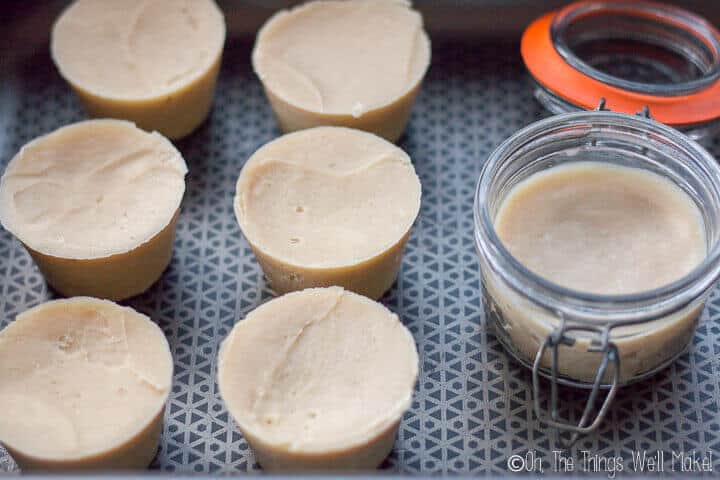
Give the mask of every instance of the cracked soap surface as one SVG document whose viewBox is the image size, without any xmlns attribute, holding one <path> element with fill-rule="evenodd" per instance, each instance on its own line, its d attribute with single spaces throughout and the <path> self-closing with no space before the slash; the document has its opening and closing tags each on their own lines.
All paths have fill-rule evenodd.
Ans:
<svg viewBox="0 0 720 480">
<path fill-rule="evenodd" d="M 28 246 L 44 254 L 67 258 L 99 258 L 127 252 L 150 240 L 167 226 L 178 209 L 185 190 L 184 177 L 188 169 L 180 154 L 167 139 L 156 133 L 149 134 L 124 121 L 112 120 L 92 120 L 71 125 L 39 138 L 24 146 L 8 166 L 0 183 L 0 218 L 4 226 Z"/>
<path fill-rule="evenodd" d="M 253 56 L 255 70 L 263 81 L 276 95 L 301 108 L 331 114 L 351 114 L 358 117 L 368 110 L 384 106 L 406 94 L 420 81 L 429 63 L 430 51 L 420 14 L 410 8 L 410 3 L 398 0 L 343 0 L 339 1 L 316 1 L 276 14 L 259 33 Z"/>
<path fill-rule="evenodd" d="M 650 290 L 670 283 L 686 275 L 706 257 L 706 244 L 704 224 L 699 210 L 690 197 L 677 186 L 659 175 L 634 168 L 587 162 L 552 168 L 533 175 L 513 188 L 500 207 L 495 220 L 495 228 L 500 238 L 511 254 L 532 271 L 560 285 L 581 291 L 603 294 L 623 294 Z"/>
<path fill-rule="evenodd" d="M 418 368 L 418 357 L 412 336 L 395 315 L 380 304 L 338 287 L 310 289 L 285 295 L 260 306 L 235 326 L 221 347 L 218 378 L 222 397 L 241 428 L 261 438 L 264 442 L 293 450 L 320 451 L 339 449 L 362 443 L 398 420 L 410 403 Z"/>
<path fill-rule="evenodd" d="M 212 0 L 78 0 L 65 10 L 53 28 L 52 53 L 64 76 L 77 85 L 98 95 L 116 98 L 145 98 L 168 93 L 191 81 L 208 70 L 220 53 L 224 42 L 225 28 L 222 14 Z"/>
<path fill-rule="evenodd" d="M 387 141 L 368 133 L 340 127 L 321 127 L 286 135 L 262 147 L 246 163 L 238 180 L 235 207 L 239 222 L 246 237 L 257 248 L 289 263 L 312 267 L 330 267 L 351 265 L 378 255 L 398 242 L 411 227 L 419 211 L 421 188 L 410 159 L 403 151 Z"/>
<path fill-rule="evenodd" d="M 108 450 L 128 440 L 149 424 L 163 407 L 171 385 L 172 361 L 168 345 L 161 330 L 144 315 L 108 301 L 79 297 L 74 299 L 46 303 L 23 313 L 0 333 L 0 441 L 26 454 L 44 458 L 66 459 L 83 457 Z"/>
</svg>

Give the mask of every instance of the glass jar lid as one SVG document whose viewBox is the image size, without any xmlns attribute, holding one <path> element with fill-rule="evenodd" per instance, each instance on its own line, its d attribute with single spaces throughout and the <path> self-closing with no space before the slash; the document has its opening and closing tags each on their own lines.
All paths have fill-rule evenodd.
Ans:
<svg viewBox="0 0 720 480">
<path fill-rule="evenodd" d="M 563 102 L 580 109 L 592 110 L 604 97 L 610 110 L 632 114 L 648 107 L 657 121 L 676 127 L 696 125 L 717 121 L 720 117 L 720 32 L 704 19 L 683 9 L 658 3 L 584 0 L 569 5 L 561 10 L 547 14 L 534 21 L 523 34 L 521 46 L 522 57 L 530 73 L 541 86 Z"/>
</svg>

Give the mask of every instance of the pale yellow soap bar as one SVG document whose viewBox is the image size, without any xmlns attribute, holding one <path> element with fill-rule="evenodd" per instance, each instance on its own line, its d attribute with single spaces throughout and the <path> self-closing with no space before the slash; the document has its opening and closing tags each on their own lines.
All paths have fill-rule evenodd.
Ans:
<svg viewBox="0 0 720 480">
<path fill-rule="evenodd" d="M 245 164 L 238 180 L 235 201 L 235 212 L 240 226 L 275 291 L 281 293 L 308 288 L 338 285 L 374 299 L 381 297 L 392 285 L 397 276 L 405 245 L 420 208 L 421 185 L 408 155 L 394 145 L 370 133 L 339 127 L 319 127 L 286 135 L 263 146 Z"/>
<path fill-rule="evenodd" d="M 252 57 L 254 68 L 265 88 L 266 93 L 282 129 L 287 132 L 323 125 L 345 126 L 370 131 L 394 142 L 400 137 L 405 129 L 414 101 L 430 62 L 430 41 L 424 29 L 421 15 L 411 8 L 411 3 L 401 0 L 320 0 L 277 13 L 263 26 L 258 35 Z"/>
<path fill-rule="evenodd" d="M 295 292 L 275 299 L 257 308 L 235 326 L 220 348 L 218 368 L 218 383 L 222 399 L 251 447 L 259 464 L 268 471 L 331 470 L 371 469 L 377 467 L 392 449 L 402 415 L 409 408 L 418 372 L 418 355 L 412 336 L 395 315 L 380 304 L 338 287 Z"/>
<path fill-rule="evenodd" d="M 146 133 L 128 122 L 116 120 L 92 120 L 66 126 L 30 142 L 12 159 L 0 181 L 0 220 L 27 248 L 51 286 L 66 296 L 84 295 L 118 300 L 142 293 L 156 281 L 170 262 L 177 218 L 185 187 L 186 165 L 181 155 L 167 139 L 157 133 Z"/>
<path fill-rule="evenodd" d="M 23 471 L 134 469 L 147 467 L 155 456 L 160 436 L 165 405 L 171 388 L 172 360 L 168 344 L 160 328 L 144 315 L 108 301 L 84 297 L 49 302 L 22 313 L 0 333 L 0 440 Z"/>
<path fill-rule="evenodd" d="M 75 0 L 59 17 L 52 30 L 51 54 L 60 72 L 76 92 L 91 115 L 98 117 L 118 118 L 132 121 L 145 130 L 156 130 L 171 138 L 183 137 L 200 125 L 210 110 L 221 60 L 226 31 L 223 15 L 213 0 Z"/>
</svg>

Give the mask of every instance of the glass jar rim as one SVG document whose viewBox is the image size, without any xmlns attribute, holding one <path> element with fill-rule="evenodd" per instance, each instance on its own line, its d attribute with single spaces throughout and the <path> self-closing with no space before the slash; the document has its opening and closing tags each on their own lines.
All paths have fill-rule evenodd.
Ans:
<svg viewBox="0 0 720 480">
<path fill-rule="evenodd" d="M 656 120 L 672 126 L 702 125 L 720 119 L 720 78 L 701 89 L 692 93 L 671 95 L 651 94 L 628 90 L 611 85 L 600 80 L 568 63 L 556 46 L 551 31 L 558 18 L 575 10 L 595 5 L 604 5 L 608 8 L 619 8 L 624 5 L 618 0 L 580 0 L 570 4 L 558 11 L 552 11 L 537 18 L 525 30 L 521 39 L 521 55 L 528 71 L 538 84 L 570 104 L 582 109 L 593 109 L 601 98 L 605 98 L 612 110 L 631 114 L 636 112 L 645 106 L 649 106 Z M 665 8 L 687 13 L 704 25 L 708 35 L 715 37 L 720 46 L 720 32 L 714 27 L 702 18 L 679 7 L 665 6 Z M 640 1 L 626 7 L 631 8 L 639 3 L 656 7 L 663 4 Z"/>
<path fill-rule="evenodd" d="M 550 28 L 550 34 L 554 45 L 559 54 L 566 62 L 581 72 L 608 85 L 632 92 L 662 96 L 673 96 L 691 94 L 706 88 L 720 79 L 720 33 L 702 17 L 681 8 L 656 2 L 640 1 L 625 3 L 613 1 L 589 0 L 572 4 L 558 12 L 553 19 Z M 706 46 L 712 58 L 708 70 L 698 79 L 668 84 L 648 83 L 629 80 L 604 72 L 592 66 L 577 56 L 565 40 L 565 32 L 572 23 L 592 15 L 626 15 L 645 19 L 651 22 L 670 25 L 682 30 Z"/>
<path fill-rule="evenodd" d="M 657 135 L 692 154 L 706 171 L 705 180 L 712 184 L 712 189 L 720 194 L 720 168 L 713 156 L 701 146 L 678 131 L 650 119 L 621 113 L 605 111 L 582 111 L 556 115 L 533 123 L 515 133 L 493 151 L 483 166 L 476 188 L 473 210 L 474 222 L 474 239 L 479 252 L 486 255 L 488 262 L 513 289 L 524 294 L 542 306 L 570 319 L 583 323 L 614 325 L 648 322 L 667 315 L 690 304 L 711 286 L 720 275 L 720 239 L 709 246 L 704 260 L 690 272 L 676 281 L 650 290 L 618 295 L 593 293 L 576 290 L 555 283 L 531 271 L 512 255 L 499 238 L 488 208 L 489 191 L 498 167 L 517 150 L 531 140 L 553 129 L 584 125 L 592 127 L 593 122 L 601 122 L 623 128 L 631 127 L 648 134 Z M 650 306 L 655 308 L 652 316 L 642 313 Z M 500 261 L 504 268 L 497 268 Z"/>
</svg>

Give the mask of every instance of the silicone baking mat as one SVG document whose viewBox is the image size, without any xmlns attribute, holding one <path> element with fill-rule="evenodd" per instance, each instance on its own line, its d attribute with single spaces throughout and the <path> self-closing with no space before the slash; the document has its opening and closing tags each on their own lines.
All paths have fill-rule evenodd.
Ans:
<svg viewBox="0 0 720 480">
<path fill-rule="evenodd" d="M 529 372 L 508 357 L 485 326 L 471 212 L 475 184 L 483 162 L 493 148 L 518 129 L 545 114 L 534 99 L 515 44 L 473 43 L 434 41 L 433 63 L 413 114 L 408 132 L 400 144 L 411 156 L 423 186 L 422 210 L 409 242 L 398 282 L 382 301 L 399 315 L 415 336 L 421 358 L 420 376 L 411 410 L 404 417 L 394 451 L 381 468 L 399 473 L 505 473 L 514 454 L 530 461 L 538 457 L 549 472 L 557 435 L 533 419 Z M 218 394 L 215 376 L 218 343 L 245 314 L 272 296 L 247 244 L 236 225 L 232 209 L 233 187 L 243 163 L 253 151 L 279 134 L 259 84 L 248 65 L 251 42 L 233 40 L 227 47 L 214 109 L 205 126 L 178 144 L 190 168 L 173 262 L 161 280 L 145 294 L 126 303 L 154 318 L 167 335 L 175 361 L 174 385 L 166 415 L 160 450 L 152 468 L 166 472 L 244 472 L 258 469 L 243 437 L 235 430 Z M 623 389 L 599 431 L 580 440 L 572 453 L 581 459 L 583 449 L 600 456 L 630 458 L 638 452 L 662 450 L 668 454 L 695 451 L 699 458 L 710 456 L 715 471 L 720 472 L 720 296 L 713 292 L 690 350 L 669 368 L 648 381 Z M 0 158 L 4 165 L 29 139 L 85 117 L 75 98 L 57 74 L 45 50 L 23 59 L 12 72 L 0 72 Z M 4 231 L 0 232 L 0 327 L 8 323 L 20 312 L 54 296 L 19 243 Z M 562 398 L 562 414 L 578 420 L 585 395 L 570 390 Z M 712 147 L 717 156 L 720 151 L 717 141 Z"/>
</svg>

